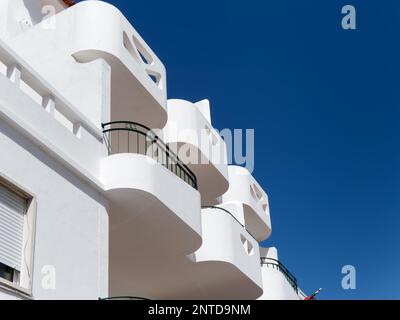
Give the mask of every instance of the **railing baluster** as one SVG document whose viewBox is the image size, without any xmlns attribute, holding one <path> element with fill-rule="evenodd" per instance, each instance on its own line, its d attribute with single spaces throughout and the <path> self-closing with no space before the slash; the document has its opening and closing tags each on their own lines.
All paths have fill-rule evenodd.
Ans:
<svg viewBox="0 0 400 320">
<path fill-rule="evenodd" d="M 145 136 L 144 140 L 145 138 L 145 144 L 144 153 L 142 154 L 147 155 L 147 136 Z"/>
<path fill-rule="evenodd" d="M 169 165 L 168 162 L 168 158 L 167 151 L 165 152 L 166 160 L 166 167 L 167 169 Z"/>
<path fill-rule="evenodd" d="M 139 143 L 139 134 L 140 133 L 136 132 L 137 138 L 137 152 L 135 153 L 140 154 Z"/>
<path fill-rule="evenodd" d="M 121 149 L 120 148 L 120 131 L 118 131 L 117 142 L 118 140 L 117 145 L 117 150 Z"/>
</svg>

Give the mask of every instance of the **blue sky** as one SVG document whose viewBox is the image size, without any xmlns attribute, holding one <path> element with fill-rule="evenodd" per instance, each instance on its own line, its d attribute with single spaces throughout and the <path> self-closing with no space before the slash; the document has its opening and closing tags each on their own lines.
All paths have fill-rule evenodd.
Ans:
<svg viewBox="0 0 400 320">
<path fill-rule="evenodd" d="M 207 98 L 211 100 L 213 123 L 216 128 L 254 128 L 256 132 L 256 149 L 255 176 L 270 196 L 273 234 L 264 245 L 278 247 L 281 259 L 298 279 L 301 287 L 309 293 L 323 286 L 322 299 L 400 299 L 400 178 L 400 156 L 398 139 L 400 131 L 400 36 L 400 2 L 396 0 L 365 0 L 361 1 L 263 0 L 232 1 L 222 0 L 182 1 L 114 1 L 109 1 L 120 8 L 167 67 L 169 97 L 195 101 Z M 341 8 L 348 3 L 357 8 L 357 31 L 344 31 L 341 27 Z M 341 290 L 341 267 L 353 264 L 357 270 L 357 291 Z"/>
</svg>

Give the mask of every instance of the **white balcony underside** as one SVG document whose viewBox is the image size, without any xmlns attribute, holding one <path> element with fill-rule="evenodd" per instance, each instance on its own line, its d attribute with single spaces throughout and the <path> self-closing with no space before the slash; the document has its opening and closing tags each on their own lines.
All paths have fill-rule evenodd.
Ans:
<svg viewBox="0 0 400 320">
<path fill-rule="evenodd" d="M 262 293 L 262 285 L 258 245 L 236 220 L 225 212 L 217 212 L 213 210 L 206 210 L 209 212 L 203 212 L 203 235 L 203 245 L 196 253 L 188 256 L 175 255 L 171 249 L 167 250 L 141 250 L 126 252 L 124 257 L 120 256 L 116 257 L 111 251 L 110 261 L 117 259 L 124 259 L 124 263 L 118 265 L 111 263 L 110 270 L 110 296 L 137 296 L 152 299 L 197 299 L 202 300 L 213 299 L 257 299 Z M 241 235 L 253 243 L 254 249 L 250 256 L 243 246 Z"/>
<path fill-rule="evenodd" d="M 124 261 L 126 255 L 130 253 L 142 252 L 148 250 L 152 252 L 159 250 L 178 255 L 186 255 L 196 250 L 201 246 L 200 196 L 197 191 L 171 172 L 147 156 L 135 154 L 117 154 L 103 159 L 101 168 L 106 197 L 110 200 L 110 254 L 115 258 L 111 260 L 111 266 L 116 261 Z"/>
<path fill-rule="evenodd" d="M 154 256 L 150 257 L 145 255 L 131 255 L 131 262 L 115 269 L 115 273 L 119 277 L 110 277 L 110 296 L 131 296 L 142 297 L 154 300 L 218 300 L 222 299 L 237 300 L 252 300 L 256 299 L 262 295 L 262 288 L 253 282 L 243 273 L 233 265 L 229 263 L 218 261 L 195 263 L 189 260 L 167 257 L 154 252 Z M 113 270 L 111 265 L 110 272 L 112 274 Z"/>
</svg>

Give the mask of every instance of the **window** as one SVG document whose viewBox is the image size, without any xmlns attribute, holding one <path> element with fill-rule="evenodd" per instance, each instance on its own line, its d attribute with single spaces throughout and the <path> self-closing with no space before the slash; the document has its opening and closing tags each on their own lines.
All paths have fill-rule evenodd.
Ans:
<svg viewBox="0 0 400 320">
<path fill-rule="evenodd" d="M 31 288 L 32 260 L 28 257 L 32 257 L 34 216 L 33 211 L 33 198 L 24 192 L 10 184 L 0 177 L 0 284 L 4 284 L 14 286 L 28 294 Z"/>
<path fill-rule="evenodd" d="M 14 282 L 14 270 L 11 268 L 1 263 L 0 264 L 0 278 L 6 279 L 6 280 L 10 282 Z"/>
<path fill-rule="evenodd" d="M 21 270 L 23 250 L 24 221 L 26 212 L 26 199 L 12 190 L 0 184 L 0 259 L 1 271 L 0 276 L 14 283 L 14 272 L 19 273 Z M 9 272 L 11 268 L 13 272 Z"/>
</svg>

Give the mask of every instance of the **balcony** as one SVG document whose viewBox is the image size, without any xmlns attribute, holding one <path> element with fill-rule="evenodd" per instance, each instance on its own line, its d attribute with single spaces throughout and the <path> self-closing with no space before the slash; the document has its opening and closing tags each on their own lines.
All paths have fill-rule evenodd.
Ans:
<svg viewBox="0 0 400 320">
<path fill-rule="evenodd" d="M 274 269 L 278 271 L 282 274 L 293 289 L 297 294 L 299 291 L 297 280 L 281 262 L 275 259 L 266 257 L 261 257 L 261 266 L 263 267 L 270 268 Z"/>
<path fill-rule="evenodd" d="M 128 153 L 140 154 L 148 157 L 154 160 L 159 164 L 163 166 L 193 188 L 198 190 L 197 179 L 195 175 L 179 158 L 152 130 L 147 127 L 137 123 L 124 121 L 117 121 L 109 123 L 102 124 L 103 131 L 109 155 Z"/>
<path fill-rule="evenodd" d="M 72 7 L 58 13 L 55 17 L 54 22 L 55 26 L 51 26 L 52 21 L 48 19 L 29 28 L 23 33 L 9 40 L 9 44 L 34 68 L 51 83 L 79 109 L 88 114 L 96 113 L 95 123 L 125 119 L 134 120 L 152 128 L 163 128 L 167 120 L 166 101 L 167 94 L 166 73 L 164 65 L 119 10 L 113 6 L 103 1 L 82 1 Z M 98 70 L 101 63 L 107 64 L 108 70 Z M 97 113 L 101 114 L 101 121 L 98 121 Z M 81 86 L 84 81 L 86 86 Z"/>
<path fill-rule="evenodd" d="M 67 10 L 65 14 L 75 15 L 75 39 L 73 55 L 78 62 L 86 63 L 101 58 L 107 61 L 111 67 L 112 79 L 111 84 L 112 92 L 111 97 L 112 105 L 111 120 L 124 119 L 134 119 L 151 128 L 162 128 L 165 124 L 167 119 L 166 106 L 166 72 L 162 63 L 129 22 L 118 9 L 111 5 L 100 1 L 84 1 Z"/>
<path fill-rule="evenodd" d="M 243 221 L 245 226 L 249 233 L 253 235 L 256 240 L 261 242 L 270 236 L 272 231 L 268 196 L 246 168 L 235 166 L 229 166 L 229 190 L 222 197 L 222 203 L 228 203 L 233 202 L 235 203 L 240 202 L 243 207 Z"/>
<path fill-rule="evenodd" d="M 263 279 L 263 295 L 259 300 L 304 300 L 302 297 L 302 291 L 299 289 L 297 280 L 283 264 L 278 258 L 278 254 L 276 248 L 260 248 L 262 277 Z"/>
<path fill-rule="evenodd" d="M 228 190 L 228 177 L 227 154 L 226 144 L 215 129 L 211 126 L 209 104 L 206 100 L 194 104 L 190 102 L 182 100 L 168 100 L 168 121 L 166 126 L 163 131 L 166 143 L 179 155 L 181 159 L 196 175 L 198 179 L 198 187 L 202 197 L 202 205 L 209 205 L 216 204 L 216 199 Z"/>
<path fill-rule="evenodd" d="M 197 250 L 202 244 L 201 234 L 200 195 L 196 189 L 197 185 L 196 177 L 162 141 L 157 135 L 146 127 L 139 124 L 128 122 L 114 122 L 103 125 L 106 144 L 110 155 L 103 159 L 101 165 L 101 180 L 104 184 L 105 194 L 110 203 L 109 215 L 110 219 L 110 263 L 109 272 L 111 296 L 141 296 L 153 298 L 154 292 L 146 292 L 146 285 L 142 288 L 139 280 L 134 277 L 135 273 L 143 278 L 148 274 L 150 261 L 156 252 L 165 253 L 172 257 L 183 257 Z"/>
<path fill-rule="evenodd" d="M 230 211 L 223 204 L 222 206 L 203 208 L 202 212 L 202 225 L 203 243 L 201 247 L 194 255 L 194 260 L 197 264 L 195 273 L 199 283 L 200 291 L 204 293 L 204 297 L 192 297 L 195 298 L 230 299 L 247 299 L 245 300 L 257 299 L 262 293 L 262 281 L 259 260 L 260 262 L 259 247 L 258 242 L 248 233 L 244 227 L 231 211 Z"/>
</svg>

